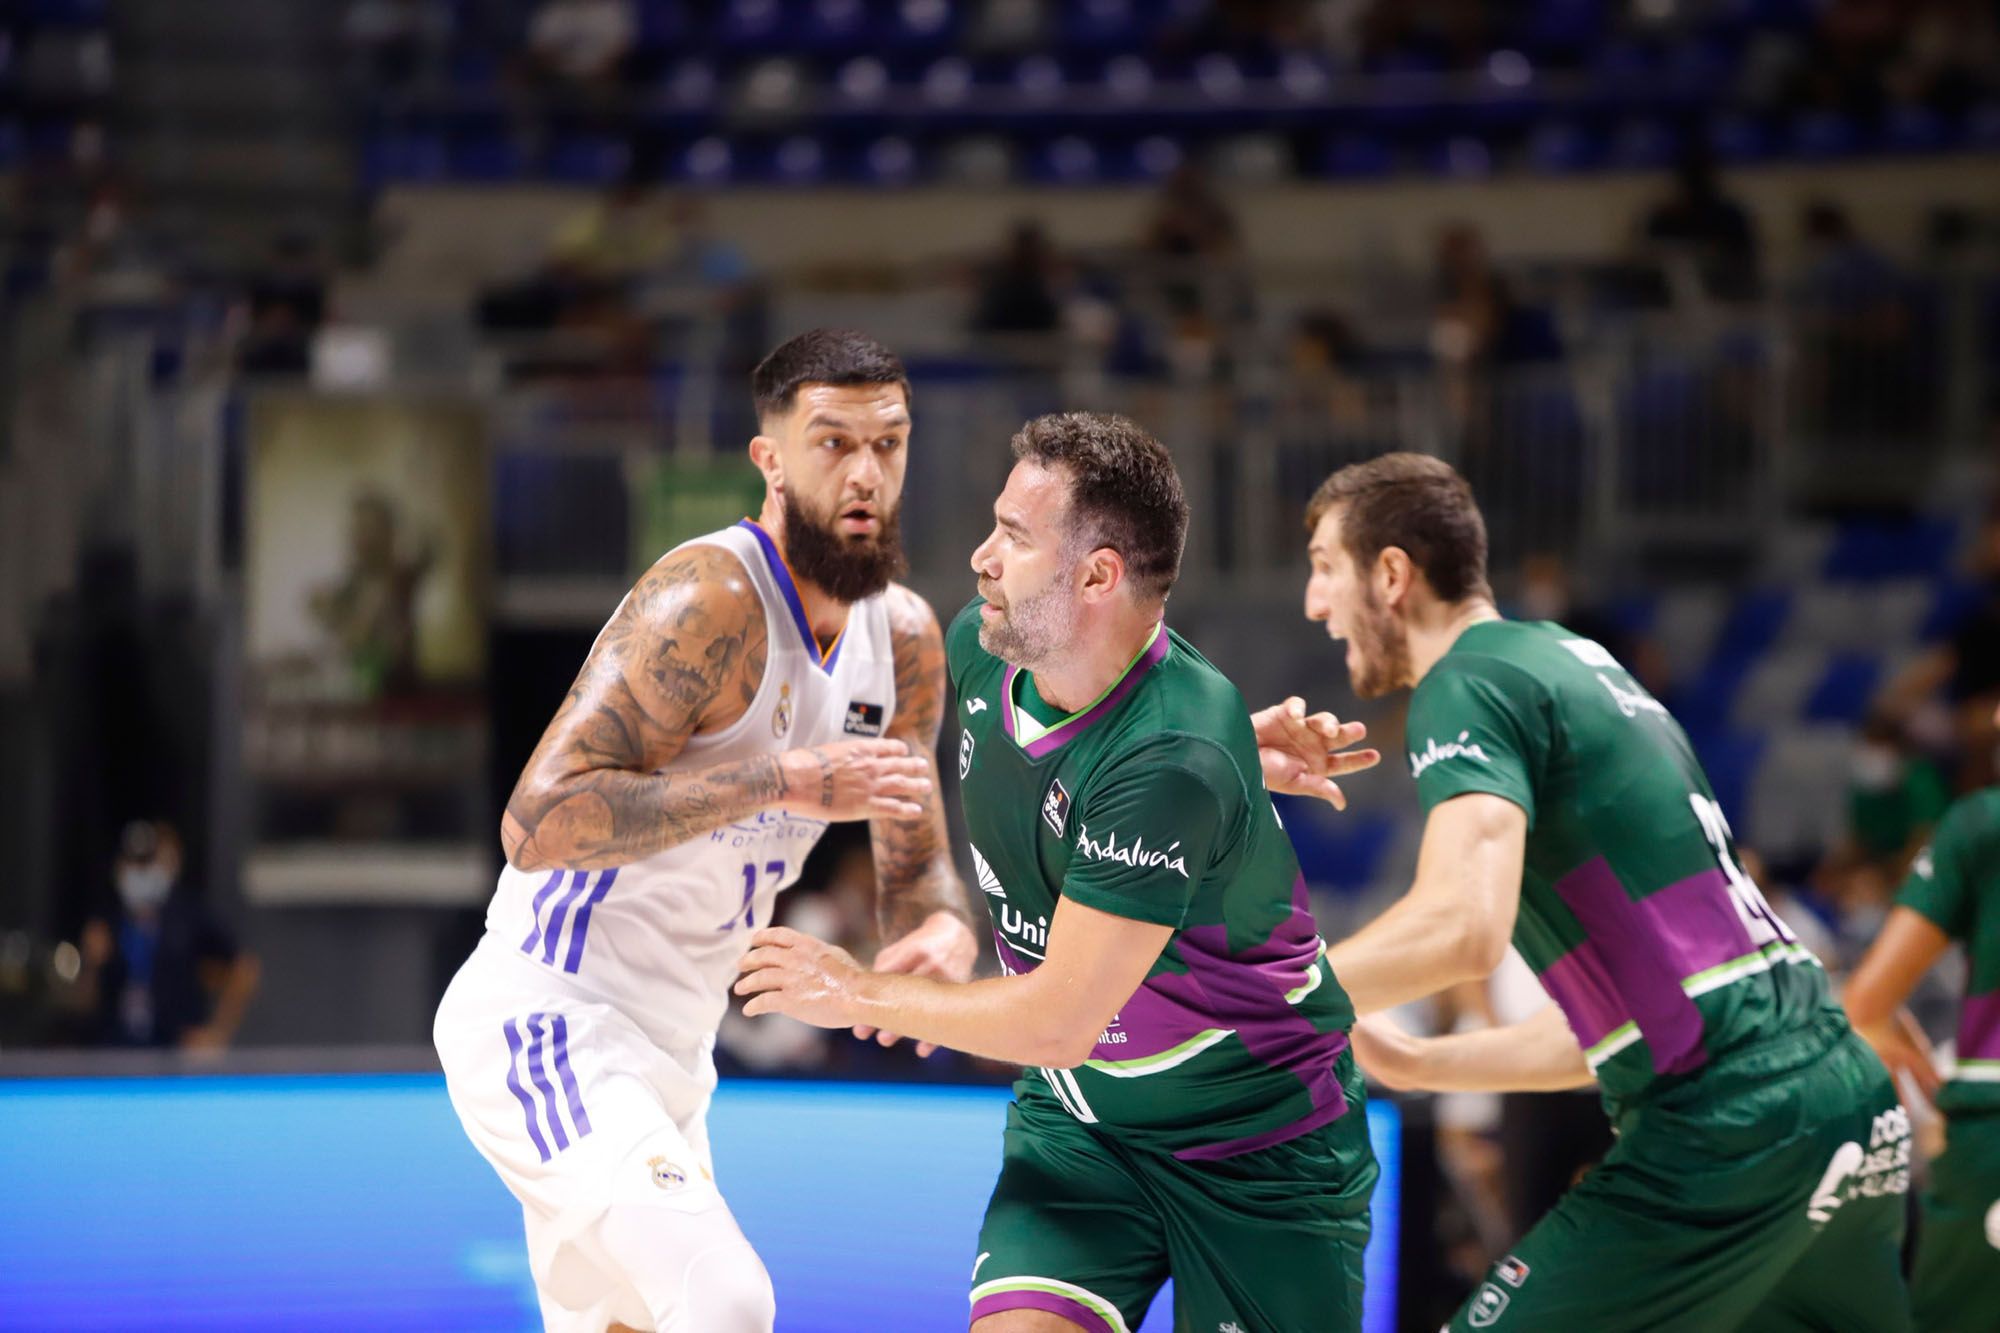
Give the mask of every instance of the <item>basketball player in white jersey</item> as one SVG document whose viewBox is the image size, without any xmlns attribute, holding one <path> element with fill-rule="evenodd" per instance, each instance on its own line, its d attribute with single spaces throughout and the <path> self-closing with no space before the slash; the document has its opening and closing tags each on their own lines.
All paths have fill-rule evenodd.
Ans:
<svg viewBox="0 0 2000 1333">
<path fill-rule="evenodd" d="M 910 425 L 908 381 L 898 359 L 865 335 L 819 329 L 779 346 L 753 374 L 760 429 L 749 450 L 768 487 L 760 516 L 671 550 L 635 586 L 607 624 L 521 776 L 502 820 L 506 867 L 488 911 L 486 934 L 444 995 L 434 1027 L 452 1101 L 472 1139 L 523 1205 L 530 1259 L 547 1328 L 569 1333 L 625 1328 L 677 1333 L 767 1333 L 774 1319 L 771 1281 L 716 1188 L 704 1120 L 716 1076 L 711 1052 L 738 961 L 830 821 L 869 819 L 879 886 L 880 968 L 964 981 L 977 956 L 963 889 L 952 866 L 933 764 L 944 690 L 943 643 L 932 609 L 893 579 L 903 569 L 897 521 Z"/>
</svg>

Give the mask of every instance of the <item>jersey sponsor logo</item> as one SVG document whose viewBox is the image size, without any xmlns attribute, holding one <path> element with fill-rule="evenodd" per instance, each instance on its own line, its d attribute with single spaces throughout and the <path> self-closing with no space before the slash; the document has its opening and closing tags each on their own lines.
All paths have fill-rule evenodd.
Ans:
<svg viewBox="0 0 2000 1333">
<path fill-rule="evenodd" d="M 1118 833 L 1114 831 L 1101 841 L 1089 836 L 1087 825 L 1080 828 L 1076 849 L 1078 853 L 1091 859 L 1118 863 L 1137 869 L 1171 869 L 1187 880 L 1189 875 L 1183 855 L 1177 854 L 1181 845 L 1178 839 L 1163 850 L 1148 849 L 1141 835 L 1122 847 L 1118 845 Z"/>
<path fill-rule="evenodd" d="M 1496 1323 L 1508 1306 L 1510 1299 L 1509 1294 L 1490 1282 L 1483 1283 L 1472 1299 L 1468 1309 L 1468 1323 L 1475 1328 L 1489 1327 Z"/>
<path fill-rule="evenodd" d="M 1418 778 L 1433 765 L 1450 759 L 1463 757 L 1490 764 L 1490 758 L 1479 744 L 1470 742 L 1469 731 L 1461 731 L 1456 740 L 1441 745 L 1434 739 L 1428 739 L 1424 751 L 1410 753 L 1409 758 L 1413 779 Z"/>
<path fill-rule="evenodd" d="M 1002 932 L 1014 940 L 1032 946 L 1038 959 L 1047 946 L 1048 922 L 1046 916 L 1041 916 L 1031 921 L 1025 915 L 1003 900 L 1001 908 L 1000 921 Z"/>
<path fill-rule="evenodd" d="M 968 729 L 962 729 L 958 763 L 958 770 L 962 780 L 968 776 L 972 765 L 975 743 L 973 735 Z"/>
<path fill-rule="evenodd" d="M 855 701 L 849 703 L 843 724 L 844 733 L 868 737 L 879 737 L 883 730 L 884 706 L 880 704 Z"/>
<path fill-rule="evenodd" d="M 1602 672 L 1597 672 L 1596 677 L 1612 697 L 1620 712 L 1628 718 L 1635 718 L 1642 711 L 1665 717 L 1669 711 L 1642 689 L 1636 686 L 1631 690 L 1625 690 Z"/>
<path fill-rule="evenodd" d="M 968 714 L 975 715 L 987 709 L 988 701 L 982 698 L 975 698 L 966 702 L 966 710 Z"/>
<path fill-rule="evenodd" d="M 1004 888 L 988 862 L 976 847 L 972 847 L 971 852 L 974 863 L 978 887 L 989 896 L 1004 898 L 1005 894 Z"/>
<path fill-rule="evenodd" d="M 1232 1320 L 1224 1323 L 1218 1326 L 1217 1333 L 1248 1333 L 1242 1326 Z"/>
<path fill-rule="evenodd" d="M 793 713 L 790 687 L 789 683 L 781 683 L 779 698 L 772 715 L 772 730 L 774 737 L 782 738 L 790 731 Z"/>
<path fill-rule="evenodd" d="M 1530 1273 L 1530 1265 L 1511 1254 L 1495 1265 L 1495 1275 L 1508 1285 L 1517 1289 L 1523 1286 Z"/>
<path fill-rule="evenodd" d="M 1816 1226 L 1824 1226 L 1847 1201 L 1907 1193 L 1912 1143 L 1908 1112 L 1898 1105 L 1874 1117 L 1867 1149 L 1857 1140 L 1842 1144 L 1834 1153 L 1807 1205 L 1808 1220 Z"/>
<path fill-rule="evenodd" d="M 1042 816 L 1058 837 L 1064 836 L 1067 815 L 1070 805 L 1070 796 L 1059 780 L 1053 782 L 1047 791 L 1042 807 Z"/>
</svg>

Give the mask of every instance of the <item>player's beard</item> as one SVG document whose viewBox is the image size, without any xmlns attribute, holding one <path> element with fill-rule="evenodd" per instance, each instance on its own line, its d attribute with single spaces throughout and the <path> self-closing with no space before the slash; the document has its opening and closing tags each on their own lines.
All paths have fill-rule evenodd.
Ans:
<svg viewBox="0 0 2000 1333">
<path fill-rule="evenodd" d="M 979 637 L 982 648 L 1012 665 L 1029 671 L 1045 667 L 1075 638 L 1077 615 L 1071 596 L 1073 568 L 1051 580 L 1048 586 L 1035 594 L 1006 603 L 997 622 L 982 620 Z"/>
<path fill-rule="evenodd" d="M 1364 588 L 1361 608 L 1347 628 L 1346 636 L 1353 650 L 1354 666 L 1351 671 L 1351 687 L 1358 698 L 1367 699 L 1382 697 L 1406 683 L 1410 674 L 1410 657 L 1407 632 L 1378 600 L 1372 587 Z"/>
<path fill-rule="evenodd" d="M 900 508 L 877 511 L 878 529 L 872 535 L 850 536 L 837 532 L 838 512 L 823 518 L 806 510 L 795 493 L 787 489 L 782 496 L 785 556 L 793 575 L 810 583 L 838 602 L 851 604 L 883 591 L 889 583 L 906 572 L 907 564 L 900 540 Z"/>
</svg>

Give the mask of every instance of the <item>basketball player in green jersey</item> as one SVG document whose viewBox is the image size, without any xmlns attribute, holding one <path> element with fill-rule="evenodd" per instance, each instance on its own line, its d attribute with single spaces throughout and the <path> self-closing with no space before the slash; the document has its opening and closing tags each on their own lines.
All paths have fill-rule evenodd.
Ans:
<svg viewBox="0 0 2000 1333">
<path fill-rule="evenodd" d="M 1681 727 L 1602 647 L 1553 624 L 1503 621 L 1487 588 L 1485 526 L 1467 484 L 1444 462 L 1412 454 L 1389 454 L 1336 472 L 1312 499 L 1306 613 L 1346 643 L 1346 669 L 1362 698 L 1414 686 L 1405 737 L 1426 823 L 1413 885 L 1404 897 L 1327 955 L 1360 1014 L 1373 1013 L 1488 974 L 1513 942 L 1556 1003 L 1514 1027 L 1418 1041 L 1379 1019 L 1363 1019 L 1353 1034 L 1362 1067 L 1391 1086 L 1451 1090 L 1547 1090 L 1598 1083 L 1619 1137 L 1614 1149 L 1485 1278 L 1450 1327 L 1537 1330 L 1828 1330 L 1863 1333 L 1907 1327 L 1906 1293 L 1898 1271 L 1910 1128 L 1887 1073 L 1832 1000 L 1824 974 L 1740 868 L 1728 827 Z"/>
<path fill-rule="evenodd" d="M 1180 557 L 1188 509 L 1166 449 L 1125 418 L 1072 413 L 1033 420 L 1012 441 L 1017 463 L 994 507 L 995 529 L 972 556 L 981 594 L 946 632 L 947 661 L 959 698 L 961 793 L 978 881 L 991 909 L 1004 976 L 957 985 L 864 972 L 832 947 L 785 930 L 766 930 L 744 962 L 748 1013 L 783 1012 L 819 1025 L 875 1027 L 1029 1067 L 1015 1086 L 999 1178 L 981 1232 L 970 1292 L 975 1333 L 1122 1333 L 1139 1325 L 1162 1282 L 1174 1278 L 1177 1329 L 1312 1333 L 1358 1329 L 1369 1198 L 1377 1173 L 1346 1035 L 1350 1006 L 1328 968 L 1294 855 L 1267 796 L 1261 742 L 1302 720 L 1295 709 L 1268 710 L 1253 723 L 1233 686 L 1161 620 Z M 1318 780 L 1373 760 L 1328 761 L 1327 737 L 1316 736 Z M 1359 735 L 1327 724 L 1335 746 Z"/>
<path fill-rule="evenodd" d="M 1879 936 L 1850 979 L 1843 998 L 1851 1020 L 1891 1066 L 1909 1072 L 1946 1118 L 1946 1151 L 1933 1162 L 1930 1186 L 1925 1190 L 1911 1287 L 1916 1327 L 1923 1333 L 1979 1333 L 2000 1326 L 2000 787 L 1989 787 L 1958 799 L 1941 821 L 1931 844 L 1917 857 Z M 1900 1008 L 1914 987 L 1954 941 L 1966 946 L 1969 968 L 1956 1045 L 1956 1066 L 1941 1087 L 1924 1045 L 1905 1035 Z"/>
</svg>

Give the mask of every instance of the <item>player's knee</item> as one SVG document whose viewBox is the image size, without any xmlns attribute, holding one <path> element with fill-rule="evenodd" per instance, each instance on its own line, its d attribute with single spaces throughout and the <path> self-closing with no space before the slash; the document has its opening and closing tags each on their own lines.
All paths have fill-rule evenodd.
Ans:
<svg viewBox="0 0 2000 1333">
<path fill-rule="evenodd" d="M 775 1319 L 775 1297 L 768 1271 L 746 1240 L 701 1254 L 688 1272 L 685 1306 L 690 1316 L 685 1325 L 690 1330 L 715 1330 L 719 1333 L 771 1333 Z"/>
</svg>

